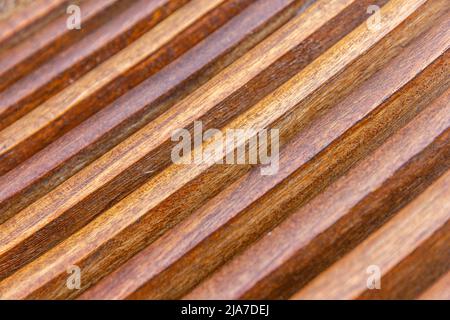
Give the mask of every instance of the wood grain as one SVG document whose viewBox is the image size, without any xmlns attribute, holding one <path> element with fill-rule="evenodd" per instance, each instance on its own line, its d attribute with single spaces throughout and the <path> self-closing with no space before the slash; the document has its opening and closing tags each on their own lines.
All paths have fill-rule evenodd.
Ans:
<svg viewBox="0 0 450 320">
<path fill-rule="evenodd" d="M 450 7 L 447 0 L 137 0 L 79 0 L 84 16 L 81 30 L 66 30 L 66 1 L 42 0 L 17 7 L 1 19 L 0 79 L 0 299 L 448 299 L 449 244 L 450 114 Z M 186 161 L 211 147 L 232 129 L 253 129 L 249 136 L 219 153 L 220 160 L 231 159 L 239 149 L 255 153 L 269 147 L 279 157 L 274 174 L 263 175 L 263 163 L 219 164 L 207 158 L 200 162 L 173 163 L 172 152 L 177 143 L 171 135 L 183 127 L 193 137 L 201 121 L 203 131 L 213 128 L 212 135 L 183 156 Z M 279 139 L 256 147 L 248 142 L 261 130 L 279 129 Z M 67 284 L 73 266 L 81 270 L 81 287 L 74 289 Z M 371 289 L 368 282 L 374 266 L 380 271 L 381 289 Z"/>
<path fill-rule="evenodd" d="M 10 14 L 4 19 L 0 21 L 0 44 L 2 44 L 2 49 L 13 45 L 24 39 L 27 34 L 29 34 L 38 27 L 53 19 L 57 15 L 64 10 L 64 6 L 69 2 L 66 0 L 39 0 L 32 3 L 16 7 L 14 5 L 11 11 L 16 11 L 16 14 Z"/>
<path fill-rule="evenodd" d="M 115 10 L 123 9 L 122 4 L 115 0 L 102 0 L 98 1 L 91 1 L 78 3 L 82 13 L 83 11 L 83 28 L 78 31 L 69 30 L 66 26 L 67 16 L 63 15 L 59 17 L 31 36 L 25 41 L 7 50 L 2 51 L 0 55 L 0 90 L 2 90 L 36 68 L 41 64 L 55 55 L 64 49 L 79 41 L 82 37 L 103 24 L 108 19 L 110 19 Z M 4 118 L 1 123 L 4 127 L 5 122 Z"/>
<path fill-rule="evenodd" d="M 0 126 L 3 129 L 56 94 L 78 79 L 100 63 L 109 58 L 141 36 L 181 5 L 183 1 L 171 2 L 160 0 L 141 0 L 113 19 L 82 39 L 74 45 L 61 52 L 56 56 L 40 66 L 32 72 L 0 93 L 0 108 L 2 119 Z"/>
<path fill-rule="evenodd" d="M 2 221 L 11 216 L 41 195 L 43 195 L 134 132 L 212 77 L 273 30 L 281 22 L 292 16 L 292 1 L 272 1 L 272 6 L 267 6 L 267 1 L 256 3 L 231 20 L 213 34 L 177 60 L 109 106 L 102 110 L 21 165 L 12 170 L 0 178 L 1 216 Z M 11 177 L 17 177 L 16 183 L 11 183 Z M 243 32 L 235 33 L 235 28 Z"/>
<path fill-rule="evenodd" d="M 308 266 L 302 265 L 318 259 L 324 260 L 325 254 L 332 255 L 340 255 L 335 249 L 342 243 L 338 237 L 345 237 L 350 226 L 342 227 L 346 224 L 354 224 L 353 228 L 363 228 L 365 220 L 364 216 L 377 220 L 369 215 L 378 209 L 379 215 L 389 212 L 386 207 L 365 208 L 361 207 L 353 208 L 351 202 L 342 196 L 347 195 L 356 197 L 356 191 L 352 194 L 347 191 L 355 185 L 349 184 L 347 188 L 342 188 L 343 182 L 358 181 L 358 190 L 375 190 L 374 186 L 367 187 L 363 186 L 361 180 L 356 180 L 362 175 L 366 175 L 366 183 L 370 183 L 367 176 L 369 172 L 380 173 L 367 166 L 371 159 L 374 166 L 378 166 L 382 159 L 375 157 L 383 151 L 383 149 L 377 149 L 377 153 L 337 181 L 316 198 L 302 208 L 264 238 L 234 262 L 219 272 L 216 278 L 212 278 L 188 297 L 205 297 L 214 288 L 216 293 L 227 292 L 231 290 L 221 291 L 219 286 L 226 286 L 228 277 L 239 275 L 246 276 L 242 288 L 236 287 L 237 290 L 246 290 L 247 280 L 253 286 L 257 286 L 259 290 L 254 290 L 253 294 L 268 294 L 272 290 L 279 290 L 277 294 L 282 294 L 287 291 L 292 284 L 287 283 L 281 276 L 294 277 L 301 283 L 301 277 L 307 277 L 306 272 L 312 273 L 317 272 L 312 268 L 321 268 L 318 264 L 312 263 Z M 342 209 L 348 218 L 343 219 L 339 212 L 336 204 L 339 198 L 339 204 L 349 209 Z M 364 213 L 363 208 L 368 212 L 356 220 L 355 216 Z M 361 202 L 360 198 L 356 198 L 353 205 Z M 397 145 L 391 149 L 393 153 L 397 152 Z M 257 257 L 261 258 L 255 261 L 255 253 L 261 253 Z M 261 249 L 267 252 L 262 259 Z M 237 295 L 242 295 L 246 291 L 237 291 Z M 410 123 L 409 128 L 416 128 L 414 123 Z M 326 224 L 328 218 L 335 223 Z M 353 172 L 358 173 L 355 177 L 351 176 Z M 308 255 L 309 259 L 304 260 L 304 255 Z M 252 296 L 252 292 L 247 292 L 247 296 Z M 229 274 L 231 268 L 234 274 Z M 325 252 L 326 245 L 330 246 Z M 336 203 L 331 207 L 329 203 Z M 423 165 L 420 161 L 417 166 Z M 380 175 L 377 179 L 383 179 Z M 283 286 L 280 290 L 277 286 Z M 414 170 L 416 166 L 409 169 Z"/>
<path fill-rule="evenodd" d="M 448 272 L 443 276 L 434 284 L 419 296 L 419 299 L 426 300 L 446 300 L 450 299 L 450 273 Z"/>
<path fill-rule="evenodd" d="M 332 298 L 338 298 L 342 299 L 356 297 L 366 291 L 366 268 L 370 265 L 378 265 L 384 276 L 396 263 L 414 250 L 419 245 L 441 228 L 445 229 L 444 236 L 449 234 L 448 216 L 450 212 L 449 191 L 450 176 L 449 172 L 439 179 L 418 198 L 401 211 L 387 224 L 371 236 L 353 251 L 323 273 L 293 297 L 297 299 Z M 443 239 L 446 243 L 443 253 L 448 251 L 448 238 Z M 382 244 L 387 242 L 391 244 L 389 248 Z M 351 277 L 345 276 L 342 271 L 352 275 Z M 345 282 L 345 286 L 338 285 L 340 281 Z M 319 289 L 323 296 L 318 293 Z"/>
</svg>

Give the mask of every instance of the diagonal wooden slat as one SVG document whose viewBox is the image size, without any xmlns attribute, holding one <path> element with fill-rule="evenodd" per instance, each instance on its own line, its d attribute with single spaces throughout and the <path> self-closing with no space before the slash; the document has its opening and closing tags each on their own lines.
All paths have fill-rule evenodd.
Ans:
<svg viewBox="0 0 450 320">
<path fill-rule="evenodd" d="M 314 262 L 335 259 L 341 254 L 337 249 L 344 250 L 342 243 L 351 243 L 347 237 L 360 233 L 355 232 L 346 234 L 349 230 L 364 227 L 371 224 L 363 224 L 371 220 L 386 219 L 382 215 L 389 211 L 383 205 L 389 206 L 386 198 L 387 205 L 380 201 L 379 207 L 370 207 L 370 201 L 365 208 L 361 205 L 364 198 L 369 196 L 371 191 L 377 188 L 369 183 L 373 181 L 382 184 L 385 179 L 376 168 L 382 163 L 392 172 L 399 169 L 391 169 L 393 165 L 404 165 L 405 160 L 398 160 L 399 164 L 389 163 L 378 156 L 387 150 L 391 152 L 384 155 L 386 159 L 398 150 L 398 145 L 393 145 L 392 139 L 397 138 L 398 144 L 405 143 L 401 139 L 403 131 L 417 129 L 417 122 L 412 122 L 372 155 L 345 176 L 332 185 L 316 198 L 296 212 L 287 220 L 242 255 L 221 270 L 208 282 L 198 288 L 188 297 L 193 298 L 205 297 L 214 287 L 216 293 L 234 292 L 220 286 L 227 286 L 226 278 L 238 275 L 243 279 L 242 287 L 236 286 L 236 292 L 234 298 L 244 295 L 255 298 L 255 295 L 268 296 L 275 293 L 283 295 L 289 294 L 291 283 L 287 283 L 283 276 L 295 278 L 299 284 L 308 279 L 308 272 L 312 275 L 317 271 L 313 268 L 324 268 Z M 413 172 L 422 165 L 422 160 L 407 169 Z M 448 145 L 444 145 L 444 153 L 439 160 L 445 164 L 445 156 L 448 152 Z M 411 159 L 416 151 L 412 149 L 405 151 L 413 154 L 407 160 Z M 442 106 L 446 95 L 440 99 L 438 106 Z M 422 120 L 424 131 L 428 123 Z M 372 181 L 368 179 L 371 172 L 374 176 Z M 366 180 L 360 180 L 362 176 L 366 176 Z M 356 191 L 349 194 L 350 188 Z M 412 135 L 409 144 L 414 140 Z M 356 197 L 359 192 L 361 198 Z M 389 170 L 384 173 L 389 175 Z M 420 144 L 416 147 L 420 150 Z M 346 184 L 351 181 L 355 183 Z"/>
<path fill-rule="evenodd" d="M 101 62 L 115 54 L 138 38 L 144 33 L 153 27 L 180 6 L 184 2 L 170 2 L 162 0 L 141 0 L 129 8 L 114 19 L 103 25 L 74 45 L 64 51 L 0 93 L 0 113 L 2 117 L 0 128 L 3 129 L 72 83 Z"/>
<path fill-rule="evenodd" d="M 281 211 L 272 206 L 288 195 L 295 195 L 293 189 L 301 183 L 299 177 L 288 186 L 284 186 L 279 190 L 289 190 L 288 194 L 271 190 L 276 184 L 281 182 L 286 176 L 308 160 L 314 155 L 313 147 L 316 138 L 319 150 L 331 133 L 324 133 L 325 137 L 320 135 L 320 129 L 330 126 L 331 120 L 340 117 L 344 118 L 339 123 L 343 125 L 348 121 L 352 124 L 357 123 L 362 115 L 368 114 L 367 108 L 378 106 L 368 99 L 378 98 L 371 89 L 387 75 L 391 75 L 394 70 L 399 71 L 400 80 L 393 78 L 391 83 L 386 83 L 386 88 L 380 88 L 380 94 L 385 94 L 387 89 L 395 91 L 395 81 L 410 80 L 414 74 L 409 76 L 398 67 L 402 64 L 404 69 L 409 68 L 410 64 L 403 64 L 405 57 L 424 45 L 420 42 L 396 58 L 390 66 L 383 70 L 375 77 L 367 82 L 364 87 L 357 91 L 341 103 L 342 107 L 336 107 L 327 115 L 323 117 L 310 129 L 292 140 L 286 151 L 282 150 L 280 156 L 280 167 L 284 168 L 277 176 L 262 179 L 259 175 L 259 168 L 254 169 L 228 189 L 224 191 L 206 207 L 179 226 L 158 242 L 153 248 L 173 242 L 173 248 L 178 248 L 167 259 L 179 257 L 182 252 L 187 253 L 193 246 L 226 222 L 234 218 L 236 226 L 245 225 L 252 225 L 250 221 L 236 223 L 236 215 L 262 196 L 265 191 L 272 191 L 271 196 L 263 203 L 246 212 L 250 219 L 254 220 L 258 214 L 254 208 L 264 208 L 270 218 L 274 220 L 274 212 Z M 151 270 L 151 266 L 145 264 L 145 260 L 152 264 L 158 255 L 155 250 L 155 257 L 147 258 L 144 253 L 135 259 L 137 265 L 142 272 Z M 324 177 L 317 165 L 312 165 L 316 173 L 311 172 L 303 167 L 300 175 L 303 179 L 316 175 L 320 175 L 322 183 Z M 382 119 L 376 119 L 375 124 L 394 118 L 398 114 L 399 102 L 390 107 L 393 113 L 382 115 Z M 360 99 L 360 108 L 356 108 L 356 110 L 361 109 L 361 114 L 354 112 L 355 106 L 350 110 L 351 103 Z M 367 145 L 371 134 L 363 131 L 356 139 L 361 140 L 361 136 L 365 138 L 365 145 Z M 442 68 L 442 64 L 438 64 L 427 73 L 430 78 L 435 75 L 436 70 Z M 222 252 L 221 257 L 224 251 L 216 248 L 209 242 L 205 247 L 210 247 L 212 252 Z M 349 145 L 348 154 L 353 154 L 356 144 L 354 140 Z M 340 129 L 333 127 L 332 134 L 338 137 L 344 128 Z M 404 108 L 409 112 L 418 112 L 407 103 Z M 299 155 L 298 149 L 307 151 L 303 158 Z M 130 275 L 130 282 L 134 279 L 129 268 L 124 273 Z M 348 114 L 352 110 L 357 118 L 352 119 Z M 330 167 L 330 159 L 325 156 L 326 165 Z M 222 232 L 230 237 L 231 231 L 228 229 Z M 387 96 L 381 95 L 378 101 L 383 102 Z M 436 85 L 441 83 L 441 79 L 434 79 Z M 423 67 L 419 64 L 416 69 L 420 72 Z M 309 189 L 304 189 L 301 193 L 305 193 Z M 217 292 L 230 292 L 230 290 L 219 291 Z M 370 90 L 372 95 L 366 95 Z M 202 254 L 207 249 L 201 249 Z M 211 263 L 211 258 L 205 259 Z M 143 279 L 141 275 L 135 278 Z M 425 85 L 430 86 L 429 80 Z M 243 192 L 247 197 L 242 198 Z M 424 59 L 426 63 L 432 61 Z M 364 128 L 371 128 L 367 124 Z M 239 287 L 233 284 L 234 289 Z M 183 230 L 196 230 L 187 232 Z M 191 236 L 193 240 L 187 241 Z M 182 248 L 188 244 L 187 249 Z M 379 134 L 379 131 L 374 131 L 374 133 Z M 261 180 L 265 182 L 261 186 Z M 284 203 L 281 207 L 286 208 Z M 340 147 L 345 144 L 341 142 Z M 243 235 L 239 235 L 242 240 Z M 125 282 L 121 276 L 121 281 Z"/>
<path fill-rule="evenodd" d="M 289 0 L 271 1 L 271 5 L 265 0 L 254 4 L 235 17 L 217 31 L 184 55 L 112 104 L 99 112 L 21 165 L 15 168 L 0 178 L 1 221 L 5 220 L 41 195 L 47 192 L 116 144 L 134 132 L 205 82 L 241 55 L 273 29 L 292 15 L 295 3 Z M 237 34 L 236 29 L 242 31 Z M 13 176 L 15 182 L 11 182 Z"/>
<path fill-rule="evenodd" d="M 0 240 L 0 299 L 444 299 L 448 296 L 449 242 L 448 177 L 449 173 L 450 7 L 448 0 L 75 0 L 23 0 L 0 15 Z M 193 150 L 183 151 L 183 165 L 175 162 L 172 154 L 181 146 L 172 135 L 182 127 L 195 141 Z M 253 129 L 234 142 L 199 161 L 195 157 L 217 145 L 231 130 Z M 78 4 L 82 11 L 82 30 L 66 29 L 67 5 Z M 250 161 L 251 156 L 271 149 L 272 171 L 267 175 L 267 164 Z M 241 151 L 250 152 L 235 164 L 216 163 L 233 160 Z M 80 287 L 69 282 L 80 270 Z M 268 142 L 258 133 L 269 130 Z"/>
<path fill-rule="evenodd" d="M 436 232 L 443 228 L 444 244 L 443 253 L 450 251 L 448 245 L 450 209 L 449 192 L 450 175 L 448 171 L 419 197 L 405 208 L 393 219 L 370 237 L 353 251 L 327 270 L 294 296 L 295 299 L 334 298 L 345 298 L 356 297 L 367 290 L 365 278 L 367 274 L 366 269 L 368 265 L 378 265 L 383 274 L 387 272 L 399 261 L 423 243 Z M 339 275 L 343 272 L 352 273 L 351 277 Z M 343 280 L 347 283 L 344 287 L 338 283 Z M 382 244 L 387 242 L 391 244 L 388 248 Z"/>
<path fill-rule="evenodd" d="M 419 296 L 419 299 L 426 300 L 446 300 L 450 299 L 450 272 L 448 272 L 443 276 L 434 284 Z"/>
<path fill-rule="evenodd" d="M 0 43 L 3 49 L 13 45 L 24 38 L 28 34 L 34 30 L 37 26 L 44 24 L 49 21 L 61 12 L 69 2 L 68 0 L 36 0 L 17 9 L 17 14 L 9 15 L 3 20 L 0 21 Z M 12 11 L 15 11 L 14 6 Z"/>
<path fill-rule="evenodd" d="M 219 0 L 208 1 L 202 0 L 196 0 L 189 3 L 140 38 L 135 42 L 78 80 L 76 83 L 44 103 L 0 132 L 0 158 L 2 162 L 1 173 L 5 173 L 13 166 L 18 164 L 60 135 L 102 107 L 108 100 L 121 94 L 120 81 L 138 84 L 142 80 L 143 74 L 134 68 L 139 64 L 144 62 L 161 47 L 165 45 L 180 32 L 200 18 L 210 10 L 223 2 Z M 100 89 L 109 94 L 101 94 Z"/>
<path fill-rule="evenodd" d="M 101 0 L 97 1 L 87 1 L 78 3 L 82 13 L 83 11 L 83 28 L 78 31 L 69 30 L 66 25 L 68 17 L 67 15 L 63 15 L 54 20 L 43 28 L 19 44 L 11 48 L 0 53 L 0 90 L 2 90 L 36 68 L 41 64 L 64 49 L 75 43 L 88 33 L 102 25 L 106 20 L 111 18 L 111 14 L 118 10 L 122 10 L 123 2 L 116 0 Z M 1 124 L 4 126 L 6 121 L 3 118 Z"/>
</svg>

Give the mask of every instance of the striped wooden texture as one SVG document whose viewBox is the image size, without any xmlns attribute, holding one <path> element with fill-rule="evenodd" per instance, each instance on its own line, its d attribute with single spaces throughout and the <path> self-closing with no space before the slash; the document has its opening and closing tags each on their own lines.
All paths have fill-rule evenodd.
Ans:
<svg viewBox="0 0 450 320">
<path fill-rule="evenodd" d="M 450 1 L 444 0 L 38 0 L 20 2 L 0 15 L 0 299 L 450 299 Z M 204 130 L 214 128 L 218 136 L 230 129 L 279 129 L 279 169 L 274 175 L 261 175 L 262 164 L 173 163 L 170 155 L 177 142 L 170 138 L 175 130 L 185 128 L 193 133 L 196 121 L 202 121 Z M 73 3 L 81 8 L 81 29 L 68 30 L 66 8 Z M 73 266 L 81 270 L 81 288 L 75 289 L 67 285 Z M 379 273 L 381 288 L 371 288 L 372 269 Z M 211 145 L 211 141 L 203 141 L 202 149 Z M 233 148 L 248 147 L 246 142 Z"/>
</svg>

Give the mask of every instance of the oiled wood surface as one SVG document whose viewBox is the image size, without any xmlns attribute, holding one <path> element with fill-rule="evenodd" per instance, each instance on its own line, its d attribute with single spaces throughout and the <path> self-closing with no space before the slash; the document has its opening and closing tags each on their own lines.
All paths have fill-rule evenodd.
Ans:
<svg viewBox="0 0 450 320">
<path fill-rule="evenodd" d="M 76 2 L 82 12 L 81 29 L 69 30 L 66 25 L 68 0 L 23 1 L 0 18 L 0 299 L 449 299 L 450 241 L 450 3 L 446 0 L 81 0 Z M 203 130 L 215 129 L 210 138 L 200 142 L 185 158 L 209 149 L 231 129 L 254 129 L 250 136 L 227 149 L 219 158 L 228 161 L 229 152 L 253 151 L 249 142 L 262 130 L 279 129 L 278 171 L 265 176 L 263 163 L 222 164 L 209 161 L 177 164 L 170 158 L 177 143 L 171 135 L 185 127 L 192 136 L 201 120 Z M 74 266 L 80 271 L 80 288 L 68 284 Z M 380 288 L 369 286 L 373 269 L 378 272 Z"/>
</svg>

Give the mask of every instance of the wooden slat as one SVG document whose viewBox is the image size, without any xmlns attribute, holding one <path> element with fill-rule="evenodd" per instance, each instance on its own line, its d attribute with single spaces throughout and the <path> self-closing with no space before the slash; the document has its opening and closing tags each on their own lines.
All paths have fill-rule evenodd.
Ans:
<svg viewBox="0 0 450 320">
<path fill-rule="evenodd" d="M 446 272 L 448 273 L 443 276 L 434 284 L 423 293 L 419 296 L 419 299 L 428 300 L 449 300 L 450 298 L 450 272 Z"/>
<path fill-rule="evenodd" d="M 245 214 L 252 220 L 257 216 L 263 214 L 255 212 L 255 208 L 264 208 L 265 214 L 274 220 L 274 213 L 281 210 L 273 205 L 278 203 L 286 209 L 286 194 L 271 190 L 296 169 L 309 160 L 328 143 L 326 139 L 332 138 L 328 132 L 324 137 L 320 135 L 321 129 L 330 126 L 332 120 L 341 117 L 345 119 L 339 122 L 342 126 L 348 121 L 349 125 L 357 123 L 370 109 L 378 105 L 369 99 L 378 99 L 379 103 L 386 99 L 386 90 L 394 90 L 398 85 L 388 82 L 386 87 L 381 87 L 379 98 L 371 89 L 387 75 L 392 75 L 394 70 L 399 71 L 400 79 L 392 78 L 392 82 L 412 79 L 399 67 L 404 61 L 406 55 L 417 50 L 417 46 L 422 47 L 422 43 L 417 43 L 417 45 L 398 57 L 392 64 L 367 82 L 364 87 L 357 91 L 342 103 L 342 107 L 336 107 L 328 114 L 322 118 L 304 133 L 293 139 L 280 156 L 280 167 L 285 169 L 272 178 L 266 178 L 262 186 L 258 168 L 254 169 L 229 188 L 224 191 L 209 204 L 203 207 L 201 211 L 193 216 L 164 237 L 154 247 L 173 242 L 173 247 L 185 254 L 199 241 L 233 219 L 236 225 L 252 225 L 252 221 L 236 222 L 236 216 L 248 207 L 266 192 L 271 191 L 272 193 L 268 199 L 251 210 L 246 210 Z M 400 103 L 404 104 L 405 100 L 393 102 L 391 109 L 394 113 L 387 113 L 370 121 L 375 122 L 373 132 L 356 132 L 355 137 L 348 144 L 348 150 L 335 161 L 342 161 L 345 155 L 355 153 L 356 142 L 364 136 L 367 145 L 371 135 L 380 134 L 380 129 L 377 124 L 396 117 L 406 117 L 398 111 Z M 323 184 L 326 171 L 317 165 L 311 165 L 315 172 L 313 173 L 306 168 L 302 168 L 300 176 L 289 184 L 289 196 L 309 192 L 313 188 L 300 178 L 319 176 Z M 151 266 L 145 264 L 145 260 L 151 262 L 154 258 L 147 258 L 144 252 L 135 261 L 140 270 L 148 271 Z M 437 70 L 442 69 L 442 64 L 438 63 L 427 71 L 427 75 L 430 79 L 435 76 Z M 410 117 L 420 109 L 420 97 L 416 97 L 417 109 L 411 108 L 411 104 L 406 104 L 403 108 L 409 112 L 413 112 Z M 332 127 L 334 136 L 339 136 L 345 128 Z M 223 251 L 213 247 L 210 242 L 203 247 L 210 247 L 212 252 L 223 252 L 220 256 L 224 257 Z M 350 108 L 351 102 L 360 100 L 360 108 Z M 300 186 L 304 184 L 305 188 L 294 192 L 293 185 Z M 229 236 L 233 229 L 229 228 L 220 232 Z M 328 157 L 324 155 L 327 166 L 331 166 Z M 423 84 L 429 88 L 433 82 L 428 81 Z M 130 274 L 131 267 L 124 268 L 126 274 Z M 347 114 L 351 111 L 355 112 L 354 119 Z M 441 83 L 442 79 L 434 79 L 436 85 Z M 305 154 L 299 154 L 297 150 L 306 150 Z M 174 256 L 180 257 L 180 252 L 173 252 Z M 240 199 L 243 192 L 247 195 L 245 199 Z M 316 140 L 318 144 L 315 152 L 313 148 Z M 279 190 L 286 190 L 286 182 Z M 423 66 L 417 65 L 417 71 L 421 70 Z M 403 68 L 409 68 L 410 64 L 404 64 Z M 183 243 L 190 244 L 184 250 Z M 183 231 L 195 229 L 194 233 Z M 241 239 L 245 236 L 240 234 L 236 236 Z M 205 253 L 205 248 L 197 250 Z M 255 261 L 252 253 L 251 263 Z M 185 241 L 191 237 L 193 237 L 192 241 Z M 133 281 L 134 277 L 130 275 L 130 281 Z M 229 290 L 219 291 L 217 292 L 230 292 Z M 152 249 L 145 253 L 151 254 Z M 233 288 L 239 288 L 234 283 Z M 367 124 L 364 128 L 371 128 Z M 355 160 L 350 157 L 349 162 Z M 317 185 L 314 189 L 321 189 Z M 340 147 L 347 144 L 341 143 Z M 371 91 L 371 95 L 366 94 Z M 257 230 L 253 226 L 252 230 Z"/>
<path fill-rule="evenodd" d="M 5 20 L 13 15 L 17 15 L 20 11 L 27 7 L 34 0 L 18 0 L 20 1 L 16 1 L 13 3 L 4 1 L 0 6 L 0 20 Z"/>
<path fill-rule="evenodd" d="M 0 21 L 0 42 L 2 48 L 6 48 L 16 43 L 21 40 L 34 29 L 40 25 L 44 24 L 53 18 L 62 11 L 69 1 L 67 0 L 38 0 L 19 8 L 17 14 L 11 15 L 5 19 Z"/>
<path fill-rule="evenodd" d="M 0 299 L 445 299 L 448 295 L 448 273 L 450 269 L 448 188 L 450 167 L 450 7 L 447 0 L 100 0 L 78 0 L 83 15 L 82 30 L 65 29 L 67 2 L 41 0 L 17 8 L 0 19 L 6 27 L 0 39 L 0 277 Z M 171 156 L 178 143 L 171 135 L 181 127 L 196 136 L 200 121 L 203 131 L 214 128 L 213 135 L 183 156 L 188 159 L 213 146 L 232 129 L 253 129 L 247 137 L 218 154 L 223 161 L 240 149 L 255 153 L 271 147 L 276 166 L 271 175 L 264 175 L 262 163 L 223 164 L 212 161 L 174 163 Z M 256 147 L 248 141 L 260 130 L 278 129 L 280 139 Z M 75 266 L 81 271 L 81 289 L 68 286 L 69 269 Z M 369 267 L 380 270 L 381 289 L 369 289 Z M 374 4 L 381 11 L 373 13 Z"/>
<path fill-rule="evenodd" d="M 313 263 L 320 259 L 325 262 L 327 257 L 332 260 L 334 255 L 343 254 L 336 249 L 343 250 L 342 243 L 351 242 L 346 238 L 348 230 L 363 228 L 369 219 L 382 219 L 389 207 L 381 207 L 385 203 L 381 202 L 378 207 L 355 207 L 376 188 L 372 183 L 379 183 L 380 187 L 384 181 L 417 153 L 415 149 L 405 150 L 406 160 L 399 159 L 397 164 L 386 162 L 393 153 L 397 153 L 398 145 L 405 143 L 401 139 L 403 133 L 407 130 L 413 130 L 418 127 L 416 123 L 412 122 L 375 153 L 309 203 L 296 212 L 287 220 L 238 258 L 203 285 L 194 291 L 189 297 L 205 297 L 214 290 L 216 295 L 210 298 L 225 298 L 217 295 L 226 292 L 234 298 L 244 295 L 254 298 L 256 294 L 266 297 L 273 293 L 288 295 L 294 284 L 285 282 L 290 277 L 295 277 L 300 285 L 316 272 L 314 268 L 324 267 Z M 229 277 L 238 275 L 243 278 L 241 286 L 235 286 L 236 293 L 226 288 Z M 381 175 L 379 170 L 375 170 L 381 163 L 386 166 L 385 176 Z M 424 163 L 419 161 L 408 169 L 413 172 Z M 422 129 L 427 131 L 428 119 L 423 117 L 422 124 Z M 448 93 L 438 103 L 439 108 L 448 97 Z M 419 152 L 428 145 L 416 145 Z M 359 186 L 354 193 L 348 193 L 355 185 Z M 445 153 L 439 160 L 445 164 Z M 369 178 L 369 173 L 373 173 L 373 182 Z M 409 141 L 409 145 L 414 143 L 414 136 Z M 436 135 L 443 130 L 438 128 Z M 346 184 L 351 181 L 358 184 Z M 374 216 L 378 208 L 378 217 Z M 444 150 L 448 152 L 448 144 Z M 361 181 L 361 175 L 366 178 Z M 360 234 L 356 232 L 349 235 Z M 426 141 L 432 141 L 433 137 Z M 284 281 L 283 276 L 288 277 Z"/>
</svg>

